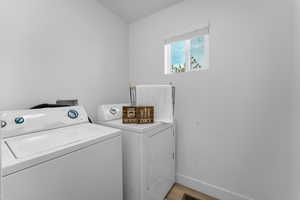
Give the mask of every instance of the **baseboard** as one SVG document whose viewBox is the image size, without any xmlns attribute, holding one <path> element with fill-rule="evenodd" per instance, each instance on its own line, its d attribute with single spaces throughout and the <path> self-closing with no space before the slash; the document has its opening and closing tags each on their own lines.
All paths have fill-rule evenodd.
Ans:
<svg viewBox="0 0 300 200">
<path fill-rule="evenodd" d="M 195 190 L 205 193 L 213 197 L 217 198 L 221 200 L 254 200 L 254 199 L 238 193 L 233 192 L 223 188 L 219 187 L 215 185 L 210 184 L 200 180 L 195 179 L 191 177 L 186 176 L 181 174 L 177 174 L 176 177 L 176 182 L 183 185 Z"/>
</svg>

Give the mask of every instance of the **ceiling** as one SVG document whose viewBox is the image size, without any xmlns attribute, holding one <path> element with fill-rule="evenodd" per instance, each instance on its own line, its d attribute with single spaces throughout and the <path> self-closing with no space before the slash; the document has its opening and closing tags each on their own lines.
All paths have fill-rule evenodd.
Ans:
<svg viewBox="0 0 300 200">
<path fill-rule="evenodd" d="M 100 2 L 106 7 L 108 8 L 128 22 L 132 22 L 141 18 L 145 17 L 165 8 L 182 1 L 184 0 L 97 0 Z"/>
</svg>

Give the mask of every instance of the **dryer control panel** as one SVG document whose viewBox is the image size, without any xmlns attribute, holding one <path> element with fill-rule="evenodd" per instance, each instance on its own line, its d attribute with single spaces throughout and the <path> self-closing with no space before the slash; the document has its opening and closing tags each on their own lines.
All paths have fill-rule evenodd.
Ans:
<svg viewBox="0 0 300 200">
<path fill-rule="evenodd" d="M 123 106 L 127 106 L 130 104 L 109 104 L 105 105 L 102 105 L 98 107 L 97 114 L 97 120 L 98 122 L 102 122 L 114 120 L 119 119 L 123 116 L 122 115 L 123 109 L 122 111 Z"/>
</svg>

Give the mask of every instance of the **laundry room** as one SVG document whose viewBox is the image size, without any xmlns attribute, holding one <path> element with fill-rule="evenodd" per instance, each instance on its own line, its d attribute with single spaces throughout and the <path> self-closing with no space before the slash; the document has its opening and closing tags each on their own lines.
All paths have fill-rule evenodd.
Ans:
<svg viewBox="0 0 300 200">
<path fill-rule="evenodd" d="M 0 5 L 0 87 L 1 179 L 0 200 L 207 200 L 300 200 L 299 162 L 300 72 L 300 41 L 298 37 L 300 30 L 300 2 L 296 0 L 140 0 L 1 0 Z"/>
</svg>

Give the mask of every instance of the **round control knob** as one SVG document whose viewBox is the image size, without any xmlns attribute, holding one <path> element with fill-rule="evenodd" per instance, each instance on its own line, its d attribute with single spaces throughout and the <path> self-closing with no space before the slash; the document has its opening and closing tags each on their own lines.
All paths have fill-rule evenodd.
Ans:
<svg viewBox="0 0 300 200">
<path fill-rule="evenodd" d="M 18 124 L 23 124 L 25 120 L 24 119 L 23 117 L 16 117 L 15 119 L 15 123 Z"/>
<path fill-rule="evenodd" d="M 68 111 L 68 117 L 72 119 L 74 119 L 78 118 L 79 114 L 76 110 L 72 110 Z"/>
<path fill-rule="evenodd" d="M 119 111 L 119 109 L 115 107 L 111 107 L 113 108 L 109 108 L 111 109 L 109 110 L 112 115 L 116 115 Z"/>
<path fill-rule="evenodd" d="M 3 128 L 8 124 L 4 121 L 0 121 L 0 127 Z"/>
</svg>

